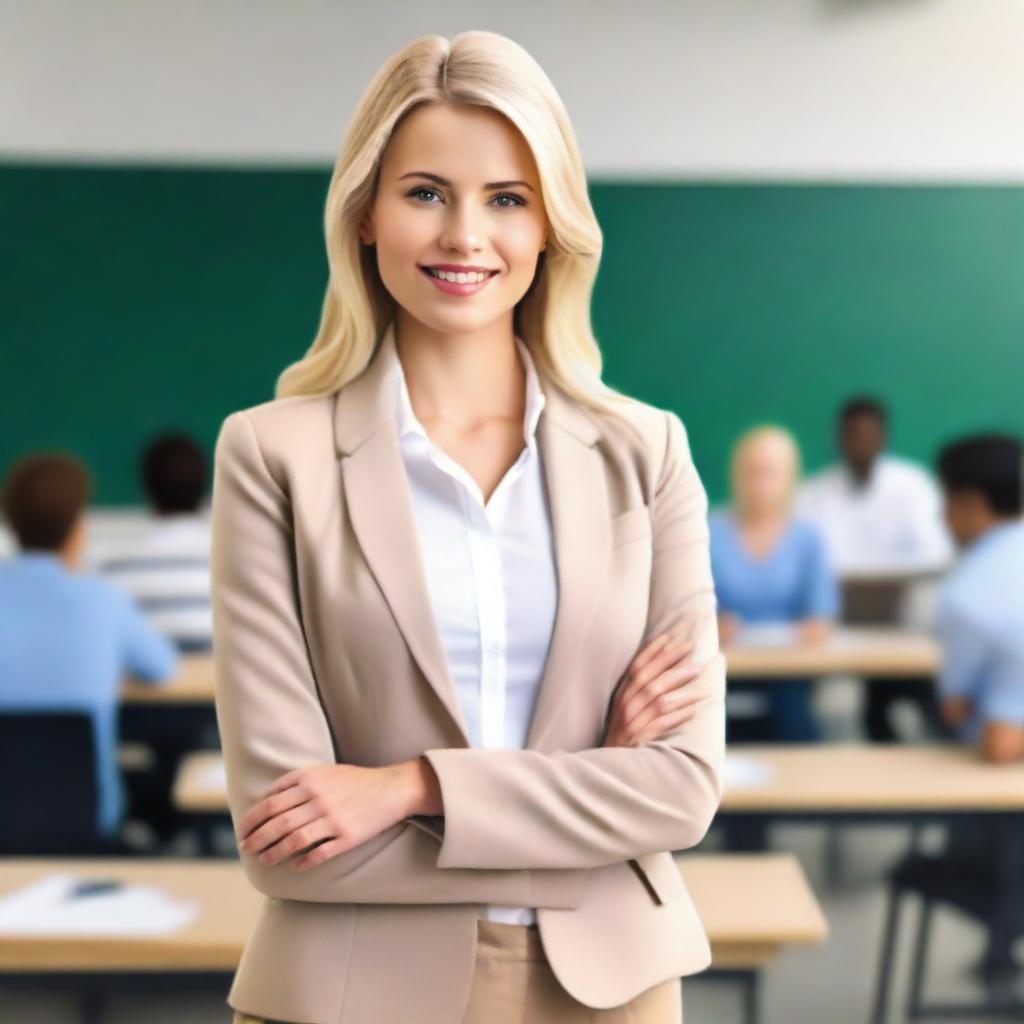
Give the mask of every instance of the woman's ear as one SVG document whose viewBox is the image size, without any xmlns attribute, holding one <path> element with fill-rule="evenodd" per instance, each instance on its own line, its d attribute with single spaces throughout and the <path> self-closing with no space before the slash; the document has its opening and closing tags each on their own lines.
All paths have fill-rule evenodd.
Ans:
<svg viewBox="0 0 1024 1024">
<path fill-rule="evenodd" d="M 369 215 L 361 222 L 359 230 L 360 238 L 364 245 L 370 245 L 374 243 L 374 232 L 372 219 Z"/>
</svg>

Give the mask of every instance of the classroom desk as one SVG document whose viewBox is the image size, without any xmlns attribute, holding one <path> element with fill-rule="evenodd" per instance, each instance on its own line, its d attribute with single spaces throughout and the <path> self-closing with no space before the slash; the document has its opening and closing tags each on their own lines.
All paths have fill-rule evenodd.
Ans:
<svg viewBox="0 0 1024 1024">
<path fill-rule="evenodd" d="M 719 813 L 759 812 L 773 815 L 822 813 L 839 816 L 859 813 L 880 815 L 951 814 L 961 812 L 1024 813 L 1024 762 L 1000 766 L 982 761 L 974 750 L 959 744 L 888 745 L 824 743 L 820 744 L 735 744 L 727 754 L 726 787 Z M 768 778 L 757 784 L 740 782 L 742 768 L 755 765 L 767 770 Z"/>
<path fill-rule="evenodd" d="M 85 876 L 113 876 L 127 882 L 158 886 L 173 896 L 200 903 L 199 917 L 177 933 L 157 938 L 126 939 L 122 937 L 0 935 L 0 980 L 22 987 L 70 988 L 82 994 L 84 1017 L 92 1024 L 98 1021 L 104 994 L 126 989 L 140 990 L 158 985 L 177 992 L 193 986 L 226 993 L 262 898 L 247 882 L 237 860 L 184 860 L 52 859 L 0 859 L 0 895 L 49 873 L 69 871 Z M 789 854 L 697 854 L 677 853 L 676 862 L 708 932 L 714 962 L 710 970 L 749 977 L 747 1008 L 756 1012 L 753 994 L 758 972 L 787 946 L 818 943 L 827 937 L 827 923 L 797 860 Z"/>
<path fill-rule="evenodd" d="M 834 743 L 814 744 L 746 744 L 733 746 L 727 754 L 726 787 L 718 813 L 758 813 L 779 816 L 808 814 L 898 816 L 967 813 L 1024 814 L 1024 762 L 1002 765 L 983 762 L 973 750 L 957 744 L 929 744 L 906 746 Z M 194 813 L 227 813 L 227 807 L 222 754 L 216 751 L 197 751 L 184 757 L 173 791 L 177 808 Z M 756 784 L 740 781 L 739 770 L 752 763 L 768 771 L 768 778 Z"/>
<path fill-rule="evenodd" d="M 182 757 L 172 791 L 172 799 L 176 809 L 189 814 L 226 814 L 228 810 L 223 755 L 218 751 L 194 751 Z"/>
<path fill-rule="evenodd" d="M 723 646 L 729 679 L 788 677 L 813 677 L 838 674 L 847 674 L 865 677 L 930 677 L 936 674 L 942 662 L 938 642 L 928 634 L 886 627 L 850 627 L 837 627 L 830 636 L 820 643 L 779 646 L 738 643 Z"/>
<path fill-rule="evenodd" d="M 170 680 L 161 684 L 149 684 L 130 679 L 125 680 L 121 690 L 121 703 L 132 705 L 170 705 L 191 704 L 212 705 L 214 698 L 214 668 L 212 654 L 183 654 L 179 661 L 179 672 Z"/>
</svg>

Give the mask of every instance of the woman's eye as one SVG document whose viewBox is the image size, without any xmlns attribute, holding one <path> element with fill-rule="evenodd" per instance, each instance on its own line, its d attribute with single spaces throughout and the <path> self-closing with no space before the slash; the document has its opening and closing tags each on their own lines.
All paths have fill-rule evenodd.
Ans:
<svg viewBox="0 0 1024 1024">
<path fill-rule="evenodd" d="M 493 198 L 492 202 L 500 208 L 508 209 L 526 205 L 526 201 L 514 193 L 499 193 Z M 422 195 L 441 197 L 435 188 L 427 186 L 422 186 L 411 190 L 408 194 L 411 198 L 415 198 L 426 204 L 427 200 L 419 200 Z M 511 200 L 507 202 L 501 200 Z"/>
<path fill-rule="evenodd" d="M 500 193 L 495 198 L 495 200 L 504 199 L 509 199 L 513 200 L 513 204 L 498 204 L 499 206 L 503 206 L 506 208 L 512 208 L 515 206 L 525 206 L 527 203 L 518 196 L 511 193 Z"/>
</svg>

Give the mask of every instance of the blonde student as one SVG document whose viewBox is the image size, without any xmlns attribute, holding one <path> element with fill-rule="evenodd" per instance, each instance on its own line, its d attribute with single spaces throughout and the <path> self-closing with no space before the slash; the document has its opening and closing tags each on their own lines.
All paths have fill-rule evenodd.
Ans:
<svg viewBox="0 0 1024 1024">
<path fill-rule="evenodd" d="M 700 843 L 720 804 L 724 747 L 724 661 L 718 642 L 704 494 L 680 417 L 605 387 L 588 307 L 603 245 L 569 118 L 551 82 L 521 46 L 489 31 L 417 38 L 390 58 L 372 79 L 347 128 L 328 191 L 324 218 L 329 275 L 319 331 L 305 356 L 283 371 L 274 399 L 227 415 L 216 442 L 211 567 L 218 715 L 242 868 L 264 900 L 228 997 L 237 1019 L 305 1024 L 504 1024 L 511 1021 L 676 1024 L 681 1018 L 681 977 L 709 966 L 708 939 L 670 852 Z"/>
</svg>

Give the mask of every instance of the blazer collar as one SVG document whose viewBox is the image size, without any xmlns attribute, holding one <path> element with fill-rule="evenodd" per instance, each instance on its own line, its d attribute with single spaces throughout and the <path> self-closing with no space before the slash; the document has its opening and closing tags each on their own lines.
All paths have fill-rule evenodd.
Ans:
<svg viewBox="0 0 1024 1024">
<path fill-rule="evenodd" d="M 334 416 L 335 445 L 341 468 L 345 502 L 355 535 L 411 653 L 440 702 L 461 746 L 471 745 L 430 600 L 411 493 L 400 448 L 392 376 L 398 362 L 393 320 L 387 327 L 364 371 L 337 393 Z M 595 444 L 601 432 L 576 403 L 542 374 L 537 375 L 545 399 L 536 432 L 551 510 L 559 593 L 553 634 L 526 745 L 533 748 L 558 747 L 557 710 L 573 686 L 586 685 L 578 676 L 579 653 L 606 579 L 610 553 L 609 513 L 603 458 Z"/>
</svg>

